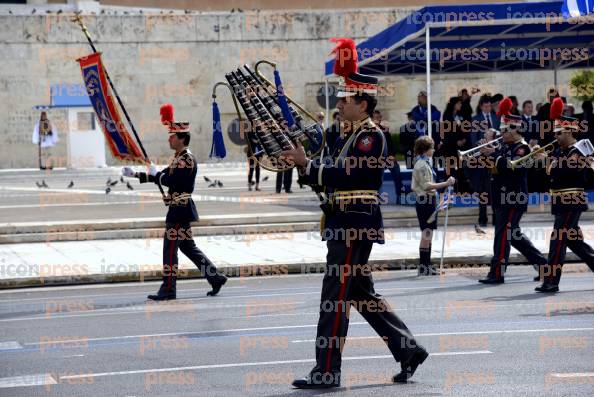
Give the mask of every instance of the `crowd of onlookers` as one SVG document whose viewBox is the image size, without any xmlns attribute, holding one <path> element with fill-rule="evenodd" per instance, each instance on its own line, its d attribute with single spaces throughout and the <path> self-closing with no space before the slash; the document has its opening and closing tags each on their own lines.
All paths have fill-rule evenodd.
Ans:
<svg viewBox="0 0 594 397">
<path fill-rule="evenodd" d="M 379 110 L 374 111 L 373 120 L 383 132 L 386 138 L 388 154 L 393 161 L 399 153 L 405 158 L 398 164 L 395 160 L 393 167 L 389 169 L 393 177 L 397 194 L 404 191 L 399 171 L 401 166 L 412 169 L 414 161 L 414 143 L 417 138 L 428 134 L 430 129 L 435 145 L 435 153 L 433 159 L 436 168 L 444 168 L 447 177 L 454 176 L 456 181 L 455 191 L 462 193 L 477 193 L 488 192 L 489 173 L 487 169 L 468 169 L 460 159 L 457 153 L 476 147 L 481 141 L 495 139 L 495 133 L 499 130 L 500 118 L 497 114 L 500 102 L 505 98 L 502 94 L 492 94 L 481 93 L 477 87 L 470 90 L 462 89 L 457 96 L 450 97 L 441 113 L 435 105 L 431 106 L 430 114 L 431 124 L 428 123 L 429 114 L 426 91 L 420 91 L 417 97 L 417 103 L 407 114 L 408 121 L 400 127 L 397 137 L 393 137 Z M 525 127 L 524 139 L 532 148 L 536 145 L 542 146 L 554 140 L 550 118 L 550 105 L 553 99 L 560 96 L 555 89 L 549 89 L 546 101 L 535 103 L 530 100 L 525 100 L 520 104 L 516 96 L 509 96 L 513 104 L 511 113 L 522 117 Z M 581 105 L 581 113 L 577 113 L 574 106 L 561 96 L 565 104 L 564 115 L 578 118 L 582 127 L 582 138 L 588 138 L 594 145 L 594 120 L 592 101 L 584 101 Z M 336 110 L 332 115 L 330 126 L 326 130 L 326 153 L 332 153 L 333 146 L 340 134 L 340 115 Z M 530 171 L 533 177 L 529 179 L 530 191 L 547 191 L 547 178 L 541 174 L 545 170 L 535 169 Z M 292 171 L 277 174 L 276 185 L 276 192 L 291 192 Z M 248 187 L 259 190 L 259 168 L 253 159 L 250 167 Z M 481 224 L 486 223 L 486 205 L 481 205 Z M 319 124 L 323 124 L 325 115 L 321 112 L 317 114 Z M 479 95 L 476 107 L 472 108 L 471 101 L 475 95 Z M 256 182 L 252 181 L 255 172 Z"/>
</svg>

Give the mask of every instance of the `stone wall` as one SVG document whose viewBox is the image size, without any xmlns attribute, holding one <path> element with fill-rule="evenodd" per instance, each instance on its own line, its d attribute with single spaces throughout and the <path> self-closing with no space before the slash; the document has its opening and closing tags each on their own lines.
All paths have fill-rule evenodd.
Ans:
<svg viewBox="0 0 594 397">
<path fill-rule="evenodd" d="M 311 92 L 312 88 L 322 84 L 323 65 L 332 47 L 329 37 L 349 36 L 359 41 L 382 30 L 405 15 L 408 8 L 353 11 L 247 12 L 131 15 L 121 11 L 85 16 L 85 21 L 98 49 L 104 53 L 104 61 L 150 156 L 159 159 L 169 156 L 167 136 L 159 122 L 159 106 L 169 101 L 176 107 L 176 118 L 191 121 L 193 135 L 191 147 L 201 161 L 206 161 L 210 150 L 212 133 L 211 92 L 213 84 L 224 79 L 224 73 L 242 64 L 265 58 L 277 61 L 288 94 L 313 111 L 321 110 Z M 0 120 L 0 168 L 35 167 L 37 163 L 37 148 L 30 143 L 33 126 L 40 114 L 32 106 L 49 103 L 49 84 L 82 82 L 80 70 L 75 59 L 91 52 L 84 36 L 67 14 L 8 15 L 4 8 L 0 20 Z M 553 72 L 549 70 L 536 72 L 434 76 L 434 103 L 442 110 L 448 97 L 464 86 L 478 85 L 486 91 L 516 94 L 520 101 L 529 97 L 537 102 L 544 99 L 545 90 L 553 84 Z M 392 96 L 381 97 L 379 107 L 388 122 L 395 127 L 405 121 L 404 113 L 415 104 L 417 91 L 424 88 L 424 74 L 416 77 L 401 77 L 382 79 L 382 84 L 389 85 Z M 218 97 L 225 137 L 227 124 L 234 118 L 234 110 L 228 93 L 221 90 Z M 229 160 L 243 159 L 243 148 L 226 139 Z M 61 128 L 61 142 L 54 152 L 66 155 L 66 132 Z M 49 118 L 65 120 L 64 110 L 52 110 Z M 570 72 L 561 71 L 558 80 L 565 84 Z M 107 164 L 117 164 L 110 157 Z"/>
</svg>

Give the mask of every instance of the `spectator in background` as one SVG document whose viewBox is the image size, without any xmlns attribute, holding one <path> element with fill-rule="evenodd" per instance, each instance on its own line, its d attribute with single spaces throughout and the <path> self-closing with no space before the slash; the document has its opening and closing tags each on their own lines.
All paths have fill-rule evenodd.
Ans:
<svg viewBox="0 0 594 397">
<path fill-rule="evenodd" d="M 497 93 L 491 97 L 491 102 L 492 110 L 495 114 L 496 113 L 499 111 L 499 104 L 503 99 L 503 95 L 499 93 Z"/>
<path fill-rule="evenodd" d="M 499 103 L 487 95 L 483 95 L 479 100 L 477 113 L 473 118 L 473 126 L 476 128 L 471 132 L 470 143 L 470 148 L 475 147 L 484 139 L 489 140 L 493 139 L 493 134 L 488 133 L 490 129 L 499 130 L 500 121 L 492 107 L 492 103 Z M 479 194 L 479 212 L 478 225 L 481 227 L 486 227 L 488 223 L 487 211 L 488 199 L 490 191 L 490 171 L 485 167 L 478 167 L 468 168 L 468 175 L 474 192 Z"/>
<path fill-rule="evenodd" d="M 416 128 L 415 123 L 412 116 L 412 112 L 406 113 L 407 118 L 408 122 L 400 127 L 400 149 L 403 154 L 405 158 L 406 169 L 413 169 L 413 157 L 414 144 L 416 137 Z"/>
<path fill-rule="evenodd" d="M 252 154 L 246 145 L 245 151 L 247 155 L 248 159 L 248 190 L 252 192 L 252 186 L 255 185 L 255 190 L 260 191 L 259 185 L 260 177 L 260 169 L 259 160 L 262 156 L 263 151 L 256 138 L 255 134 L 249 133 L 248 136 L 251 142 L 251 147 L 254 152 Z M 255 182 L 252 180 L 255 172 Z"/>
<path fill-rule="evenodd" d="M 339 112 L 335 111 L 332 115 L 332 122 L 330 126 L 326 130 L 326 147 L 329 154 L 332 154 L 334 150 L 334 145 L 336 141 L 340 135 L 340 125 L 341 121 Z"/>
<path fill-rule="evenodd" d="M 464 119 L 467 120 L 471 120 L 472 116 L 472 110 L 471 103 L 472 96 L 467 92 L 469 91 L 465 88 L 460 91 L 459 96 L 461 98 L 462 102 L 461 113 Z M 480 90 L 476 89 L 473 89 L 473 93 L 479 92 Z"/>
<path fill-rule="evenodd" d="M 533 106 L 532 101 L 527 100 L 523 102 L 522 109 L 522 121 L 524 132 L 523 136 L 532 150 L 538 147 L 539 141 L 539 122 L 533 114 Z M 529 192 L 547 192 L 549 184 L 548 185 L 549 178 L 544 167 L 535 166 L 528 168 L 527 173 L 528 176 L 527 180 Z"/>
<path fill-rule="evenodd" d="M 443 137 L 443 148 L 442 152 L 445 159 L 445 168 L 446 178 L 453 176 L 457 181 L 456 191 L 461 192 L 468 192 L 469 188 L 466 177 L 458 160 L 458 151 L 462 151 L 468 149 L 470 144 L 470 134 L 468 130 L 471 120 L 470 118 L 466 119 L 463 110 L 463 98 L 456 96 L 450 98 L 443 115 L 442 129 Z"/>
<path fill-rule="evenodd" d="M 559 97 L 558 91 L 554 88 L 550 88 L 547 94 L 547 98 L 548 102 L 542 104 L 540 108 L 537 113 L 537 119 L 539 123 L 539 145 L 543 146 L 551 142 L 555 139 L 553 132 L 553 124 L 550 119 L 550 106 L 554 98 Z"/>
<path fill-rule="evenodd" d="M 583 130 L 584 137 L 590 140 L 594 145 L 594 116 L 593 105 L 591 101 L 584 101 L 581 106 L 583 112 L 580 114 L 576 114 L 576 116 L 580 122 Z"/>
<path fill-rule="evenodd" d="M 428 126 L 427 93 L 424 91 L 420 91 L 418 95 L 418 103 L 411 111 L 416 128 L 416 135 L 419 137 L 427 134 Z M 438 150 L 440 146 L 441 140 L 439 132 L 439 123 L 441 114 L 437 108 L 432 104 L 431 109 L 432 137 L 435 143 L 436 150 Z"/>
<path fill-rule="evenodd" d="M 389 167 L 386 167 L 390 172 L 394 183 L 396 204 L 400 204 L 403 192 L 402 187 L 402 183 L 400 167 L 396 159 L 397 152 L 390 133 L 389 129 L 383 121 L 381 113 L 379 110 L 374 110 L 372 119 L 375 124 L 380 128 L 384 135 L 387 147 L 388 161 L 393 166 Z"/>
<path fill-rule="evenodd" d="M 572 105 L 574 104 L 568 104 L 564 107 L 563 116 L 568 117 L 574 117 L 575 111 L 575 107 Z"/>
<path fill-rule="evenodd" d="M 518 108 L 519 104 L 516 96 L 509 96 L 510 100 L 512 101 L 512 105 L 511 114 L 513 115 L 520 116 L 521 114 Z"/>
<path fill-rule="evenodd" d="M 521 114 L 524 131 L 525 131 L 524 136 L 528 143 L 531 147 L 537 144 L 539 139 L 538 122 L 533 114 L 533 104 L 531 100 L 525 100 L 522 105 L 522 114 Z"/>
<path fill-rule="evenodd" d="M 416 138 L 428 134 L 428 112 L 427 93 L 424 91 L 420 91 L 417 98 L 419 103 L 411 110 L 416 127 Z M 432 159 L 434 163 L 434 168 L 437 168 L 437 166 L 443 158 L 442 149 L 442 143 L 440 129 L 440 122 L 441 114 L 435 105 L 431 105 L 431 136 L 434 142 L 435 148 L 435 153 Z"/>
</svg>

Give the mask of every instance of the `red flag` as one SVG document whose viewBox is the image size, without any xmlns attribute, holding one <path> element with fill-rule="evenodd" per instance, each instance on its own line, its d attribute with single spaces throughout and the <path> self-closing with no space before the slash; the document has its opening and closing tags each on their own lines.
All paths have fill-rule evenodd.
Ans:
<svg viewBox="0 0 594 397">
<path fill-rule="evenodd" d="M 105 71 L 101 58 L 101 53 L 94 53 L 77 60 L 80 65 L 86 89 L 89 97 L 92 104 L 112 153 L 114 156 L 123 160 L 131 160 L 146 163 L 148 162 L 126 128 L 121 118 L 112 92 L 106 78 Z"/>
</svg>

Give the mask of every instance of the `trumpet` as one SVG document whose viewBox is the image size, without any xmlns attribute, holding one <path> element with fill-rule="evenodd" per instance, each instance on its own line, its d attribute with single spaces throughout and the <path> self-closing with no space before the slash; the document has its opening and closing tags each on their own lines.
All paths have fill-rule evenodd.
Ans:
<svg viewBox="0 0 594 397">
<path fill-rule="evenodd" d="M 519 165 L 525 161 L 533 157 L 534 156 L 543 152 L 549 153 L 556 148 L 555 147 L 557 141 L 555 140 L 546 145 L 537 149 L 526 155 L 516 160 L 514 160 L 510 161 L 510 162 L 512 169 L 514 169 Z"/>
<path fill-rule="evenodd" d="M 500 146 L 500 142 L 502 139 L 502 137 L 500 137 L 479 145 L 473 148 L 463 151 L 458 151 L 458 154 L 460 158 L 464 158 L 465 157 L 469 158 L 473 158 L 477 157 L 481 155 L 480 150 L 481 148 L 486 147 L 490 145 L 495 149 L 496 149 Z"/>
</svg>

